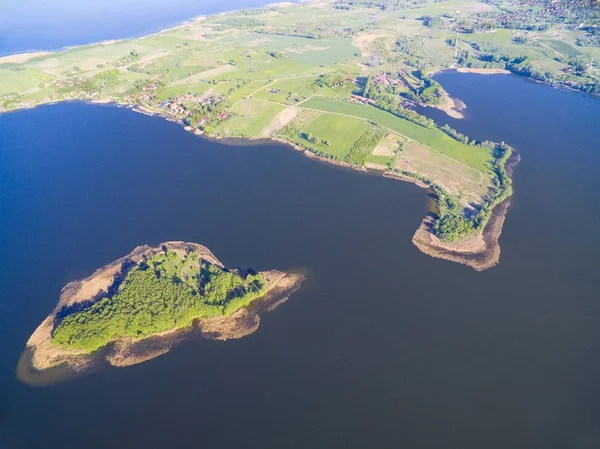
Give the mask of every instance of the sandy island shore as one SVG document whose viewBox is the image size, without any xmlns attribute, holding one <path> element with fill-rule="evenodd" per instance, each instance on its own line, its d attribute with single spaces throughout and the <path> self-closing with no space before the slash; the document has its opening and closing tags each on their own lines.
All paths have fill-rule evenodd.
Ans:
<svg viewBox="0 0 600 449">
<path fill-rule="evenodd" d="M 246 307 L 240 309 L 228 316 L 204 320 L 197 320 L 188 328 L 180 328 L 152 335 L 142 339 L 126 338 L 118 339 L 91 354 L 84 351 L 56 345 L 52 341 L 52 334 L 59 314 L 63 308 L 86 304 L 100 299 L 115 282 L 126 264 L 139 263 L 146 258 L 161 251 L 165 248 L 180 253 L 195 252 L 205 261 L 224 268 L 223 264 L 204 246 L 192 243 L 180 242 L 165 242 L 156 247 L 142 246 L 136 248 L 129 254 L 101 268 L 85 279 L 69 283 L 62 290 L 58 304 L 49 316 L 41 323 L 28 340 L 18 368 L 19 378 L 25 382 L 38 385 L 44 383 L 43 372 L 61 366 L 78 373 L 103 364 L 121 367 L 136 364 L 151 359 L 167 352 L 179 342 L 193 333 L 198 333 L 206 338 L 221 340 L 240 338 L 254 332 L 259 326 L 261 313 L 269 311 L 286 300 L 292 293 L 298 290 L 304 278 L 301 274 L 276 271 L 261 272 L 267 287 L 266 293 Z"/>
</svg>

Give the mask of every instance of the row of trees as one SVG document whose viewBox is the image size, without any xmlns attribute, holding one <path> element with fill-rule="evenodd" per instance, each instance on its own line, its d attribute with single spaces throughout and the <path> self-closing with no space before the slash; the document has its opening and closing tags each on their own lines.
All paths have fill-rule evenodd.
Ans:
<svg viewBox="0 0 600 449">
<path fill-rule="evenodd" d="M 344 161 L 352 165 L 364 166 L 366 159 L 372 152 L 383 137 L 385 133 L 385 129 L 380 126 L 376 125 L 369 128 L 353 145 L 349 153 L 346 155 Z"/>
</svg>

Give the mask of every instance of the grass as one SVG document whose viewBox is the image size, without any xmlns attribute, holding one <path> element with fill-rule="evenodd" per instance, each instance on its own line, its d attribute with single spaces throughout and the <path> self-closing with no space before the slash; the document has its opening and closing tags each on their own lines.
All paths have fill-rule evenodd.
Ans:
<svg viewBox="0 0 600 449">
<path fill-rule="evenodd" d="M 464 35 L 461 36 L 461 40 L 463 39 L 469 41 L 484 42 L 488 42 L 496 44 L 507 44 L 507 45 L 512 43 L 513 32 L 510 30 L 499 30 L 489 33 L 476 33 Z"/>
<path fill-rule="evenodd" d="M 254 97 L 284 104 L 293 104 L 300 101 L 314 93 L 319 87 L 314 83 L 315 77 L 310 76 L 305 78 L 296 78 L 280 80 L 256 93 Z M 270 92 L 270 90 L 276 90 L 277 92 Z"/>
<path fill-rule="evenodd" d="M 542 41 L 552 48 L 557 51 L 568 57 L 572 57 L 577 56 L 583 53 L 577 49 L 566 42 L 552 39 L 547 39 Z"/>
<path fill-rule="evenodd" d="M 490 151 L 460 143 L 438 129 L 429 129 L 395 116 L 392 114 L 372 106 L 350 103 L 324 97 L 314 97 L 301 104 L 301 107 L 347 115 L 372 121 L 410 139 L 418 141 L 436 151 L 484 173 L 489 173 L 491 156 Z"/>
<path fill-rule="evenodd" d="M 284 106 L 266 102 L 248 99 L 237 105 L 234 106 L 229 110 L 236 115 L 223 122 L 218 128 L 221 133 L 227 136 L 256 137 L 259 136 L 264 128 L 269 125 L 275 116 L 284 109 Z"/>
<path fill-rule="evenodd" d="M 349 153 L 354 143 L 369 129 L 370 125 L 363 120 L 350 118 L 348 117 L 325 113 L 320 115 L 315 119 L 306 127 L 302 131 L 308 134 L 311 134 L 322 141 L 329 141 L 331 145 L 319 145 L 321 150 L 339 158 L 342 159 Z"/>
<path fill-rule="evenodd" d="M 242 45 L 254 49 L 262 49 L 265 54 L 269 50 L 282 52 L 286 58 L 300 64 L 310 66 L 327 66 L 332 65 L 353 57 L 357 54 L 360 54 L 360 50 L 352 45 L 352 40 L 343 38 L 315 39 L 291 36 L 274 35 L 264 34 L 259 35 L 253 34 L 243 34 L 227 41 L 235 45 Z M 253 44 L 248 45 L 249 41 Z"/>
<path fill-rule="evenodd" d="M 18 93 L 23 94 L 28 91 L 34 89 L 38 89 L 40 84 L 52 80 L 51 76 L 40 71 L 30 68 L 14 67 L 16 68 L 10 68 L 0 69 L 0 95 L 3 95 L 11 93 Z"/>
<path fill-rule="evenodd" d="M 387 166 L 388 163 L 392 163 L 395 157 L 389 156 L 371 155 L 367 157 L 367 162 L 377 164 L 383 166 Z"/>
<path fill-rule="evenodd" d="M 156 97 L 161 100 L 165 100 L 169 98 L 179 96 L 187 93 L 194 94 L 200 94 L 208 90 L 212 85 L 208 83 L 192 83 L 188 84 L 181 84 L 168 86 L 164 88 L 157 92 Z"/>
<path fill-rule="evenodd" d="M 247 98 L 251 94 L 257 90 L 265 86 L 267 84 L 262 81 L 258 81 L 242 85 L 237 89 L 237 84 L 232 84 L 231 86 L 234 90 L 228 96 L 229 101 L 234 102 L 238 102 L 243 100 Z"/>
<path fill-rule="evenodd" d="M 346 97 L 350 96 L 356 86 L 346 83 L 340 86 L 330 88 L 326 87 L 319 87 L 315 82 L 317 76 L 307 75 L 278 80 L 255 94 L 253 97 L 285 104 L 293 105 L 305 100 L 312 95 L 318 95 L 330 97 Z"/>
<path fill-rule="evenodd" d="M 136 42 L 124 41 L 125 42 L 114 43 L 109 45 L 97 44 L 90 46 L 79 47 L 51 57 L 50 56 L 42 58 L 38 61 L 32 63 L 32 66 L 42 70 L 46 70 L 55 73 L 60 73 L 75 66 L 81 67 L 84 70 L 92 70 L 96 68 L 96 64 L 110 64 L 128 56 L 132 50 L 136 50 L 141 58 L 151 53 L 157 51 L 153 48 L 144 46 Z"/>
<path fill-rule="evenodd" d="M 426 147 L 415 142 L 409 142 L 406 147 L 402 152 L 403 157 L 422 161 L 441 169 L 455 174 L 476 183 L 481 181 L 480 173 L 476 170 L 472 168 L 456 162 L 456 161 L 433 151 Z"/>
</svg>

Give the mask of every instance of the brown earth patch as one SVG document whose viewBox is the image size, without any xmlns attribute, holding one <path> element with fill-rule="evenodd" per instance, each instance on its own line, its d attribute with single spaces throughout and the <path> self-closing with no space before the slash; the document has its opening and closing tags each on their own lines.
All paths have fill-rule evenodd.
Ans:
<svg viewBox="0 0 600 449">
<path fill-rule="evenodd" d="M 0 57 L 0 64 L 7 63 L 23 63 L 31 59 L 41 56 L 47 55 L 53 52 L 32 52 L 30 53 L 24 53 Z"/>
<path fill-rule="evenodd" d="M 274 117 L 269 125 L 268 125 L 261 131 L 260 136 L 262 138 L 267 137 L 275 133 L 281 129 L 296 117 L 299 113 L 299 109 L 294 107 L 288 107 L 280 112 Z"/>
</svg>

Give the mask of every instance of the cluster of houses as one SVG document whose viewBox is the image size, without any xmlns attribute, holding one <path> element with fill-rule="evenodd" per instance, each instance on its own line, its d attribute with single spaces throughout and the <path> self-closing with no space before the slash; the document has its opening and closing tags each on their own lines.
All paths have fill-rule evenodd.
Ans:
<svg viewBox="0 0 600 449">
<path fill-rule="evenodd" d="M 373 104 L 374 102 L 374 101 L 368 98 L 364 97 L 360 95 L 352 94 L 352 98 L 355 100 L 364 104 Z"/>
<path fill-rule="evenodd" d="M 401 85 L 410 89 L 413 90 L 413 88 L 407 80 L 399 73 L 397 77 L 386 73 L 382 73 L 372 78 L 372 80 L 376 85 L 383 86 L 394 86 Z"/>
<path fill-rule="evenodd" d="M 209 96 L 201 97 L 191 94 L 183 94 L 183 95 L 163 101 L 160 105 L 161 108 L 166 108 L 176 113 L 182 114 L 187 116 L 191 113 L 182 105 L 186 104 L 196 104 L 200 106 L 204 106 L 213 105 L 218 103 L 222 101 L 220 97 Z"/>
<path fill-rule="evenodd" d="M 210 95 L 201 97 L 191 94 L 186 94 L 167 100 L 163 101 L 160 105 L 161 108 L 166 109 L 176 114 L 182 115 L 186 117 L 190 117 L 194 111 L 193 105 L 197 105 L 203 108 L 215 105 L 223 101 L 222 97 L 218 97 Z M 225 111 L 221 111 L 215 116 L 219 120 L 226 120 L 230 115 Z M 203 126 L 211 120 L 208 116 L 203 116 L 198 123 L 199 126 Z"/>
<path fill-rule="evenodd" d="M 356 78 L 353 76 L 348 76 L 346 79 L 342 80 L 335 84 L 329 87 L 335 88 L 333 87 L 338 87 L 342 85 L 346 82 L 353 84 L 356 82 Z"/>
</svg>

